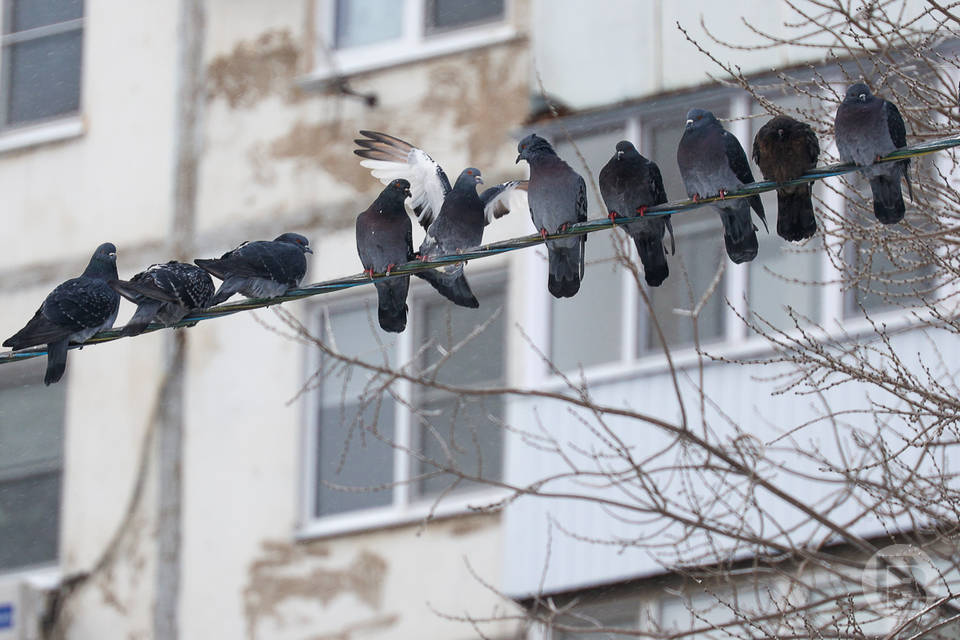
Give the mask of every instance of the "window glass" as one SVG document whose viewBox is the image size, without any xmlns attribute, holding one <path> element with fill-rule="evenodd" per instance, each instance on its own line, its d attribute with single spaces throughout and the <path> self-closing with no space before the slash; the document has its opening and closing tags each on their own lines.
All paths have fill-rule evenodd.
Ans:
<svg viewBox="0 0 960 640">
<path fill-rule="evenodd" d="M 328 357 L 322 363 L 324 372 L 321 388 L 321 403 L 316 455 L 317 491 L 314 509 L 317 516 L 391 504 L 392 488 L 388 486 L 393 480 L 394 430 L 395 402 L 387 392 L 376 393 L 371 387 L 372 374 L 358 367 L 348 366 Z M 378 364 L 389 364 L 395 360 L 396 340 L 395 334 L 385 334 L 371 325 L 376 323 L 376 309 L 371 305 L 331 312 L 322 331 L 326 342 L 342 354 Z M 330 485 L 356 488 L 351 492 Z"/>
<path fill-rule="evenodd" d="M 427 31 L 455 28 L 498 19 L 504 16 L 504 0 L 472 0 L 468 2 L 461 0 L 427 0 Z"/>
<path fill-rule="evenodd" d="M 419 485 L 421 495 L 436 494 L 450 487 L 455 478 L 448 474 L 437 473 L 438 467 L 449 466 L 466 474 L 498 479 L 501 474 L 503 433 L 498 423 L 503 414 L 503 397 L 498 395 L 474 397 L 460 396 L 423 388 L 419 392 L 418 413 L 414 418 L 420 450 L 425 459 L 420 461 L 418 473 L 422 475 Z M 491 318 L 504 303 L 505 297 L 503 290 L 475 290 L 482 306 L 477 310 L 454 306 L 444 300 L 438 300 L 431 290 L 421 310 L 421 345 L 427 345 L 421 356 L 424 366 L 440 364 L 434 371 L 438 379 L 447 384 L 484 388 L 501 386 L 505 380 L 504 352 L 506 319 L 504 310 L 480 333 L 463 346 L 456 348 L 471 332 Z M 471 483 L 460 481 L 455 490 L 477 488 Z"/>
<path fill-rule="evenodd" d="M 18 32 L 80 18 L 83 14 L 83 0 L 8 0 L 10 4 L 9 14 L 10 18 L 5 29 L 6 33 Z"/>
<path fill-rule="evenodd" d="M 10 569 L 56 561 L 58 551 L 64 415 L 66 383 L 45 387 L 40 381 L 43 368 L 27 365 L 17 371 L 3 372 L 5 377 L 0 380 L 0 541 L 0 569 Z"/>
<path fill-rule="evenodd" d="M 404 3 L 400 0 L 336 0 L 336 19 L 335 46 L 340 49 L 377 43 L 397 39 L 402 36 L 404 24 Z"/>
<path fill-rule="evenodd" d="M 574 297 L 561 299 L 551 297 L 551 355 L 553 363 L 561 370 L 572 370 L 579 366 L 586 367 L 619 360 L 621 355 L 622 291 L 623 270 L 615 261 L 614 236 L 612 232 L 601 232 L 588 235 L 586 245 L 586 266 L 581 288 Z M 555 150 L 566 162 L 583 176 L 587 184 L 589 218 L 602 217 L 606 211 L 594 186 L 600 171 L 613 155 L 616 145 L 624 136 L 624 127 L 618 125 L 575 137 L 576 148 L 569 141 L 556 140 Z M 586 335 L 596 336 L 593 340 L 582 340 L 577 337 Z M 586 161 L 586 166 L 577 154 L 577 149 Z"/>
<path fill-rule="evenodd" d="M 789 306 L 801 317 L 807 318 L 814 322 L 818 321 L 820 312 L 821 272 L 822 255 L 818 243 L 808 241 L 803 247 L 782 240 L 774 230 L 774 221 L 770 219 L 771 233 L 767 234 L 761 228 L 758 232 L 759 240 L 759 250 L 757 258 L 749 266 L 748 298 L 750 312 L 780 330 L 788 330 L 795 326 L 787 310 Z M 769 218 L 775 209 L 767 209 Z"/>
</svg>

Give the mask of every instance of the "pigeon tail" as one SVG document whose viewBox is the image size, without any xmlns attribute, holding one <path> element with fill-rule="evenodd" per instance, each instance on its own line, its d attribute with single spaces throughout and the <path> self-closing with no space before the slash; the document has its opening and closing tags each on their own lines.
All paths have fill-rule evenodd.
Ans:
<svg viewBox="0 0 960 640">
<path fill-rule="evenodd" d="M 572 247 L 548 247 L 549 261 L 549 271 L 548 288 L 550 293 L 556 298 L 571 297 L 577 293 L 580 287 L 580 280 L 583 273 L 583 244 L 579 243 Z"/>
<path fill-rule="evenodd" d="M 380 326 L 384 331 L 398 333 L 403 332 L 406 326 L 408 308 L 406 304 L 406 298 L 409 286 L 409 277 L 378 281 L 374 283 L 378 294 L 378 318 Z"/>
<path fill-rule="evenodd" d="M 646 235 L 636 234 L 634 240 L 644 271 L 644 276 L 647 284 L 654 287 L 660 286 L 669 275 L 669 271 L 662 240 L 654 235 Z"/>
<path fill-rule="evenodd" d="M 424 271 L 416 272 L 417 276 L 426 281 L 438 292 L 446 298 L 459 306 L 470 308 L 479 308 L 479 303 L 471 290 L 462 270 L 453 277 L 432 269 Z"/>
<path fill-rule="evenodd" d="M 871 178 L 870 183 L 873 196 L 873 206 L 875 215 L 878 221 L 884 224 L 893 224 L 901 221 L 904 217 L 905 207 L 900 186 L 899 175 L 891 176 L 879 175 Z"/>
<path fill-rule="evenodd" d="M 47 366 L 44 380 L 44 384 L 48 386 L 59 381 L 65 373 L 68 348 L 68 338 L 63 339 L 47 344 Z"/>
<path fill-rule="evenodd" d="M 749 206 L 740 206 L 732 209 L 720 208 L 721 218 L 723 223 L 725 247 L 729 258 L 736 264 L 753 260 L 758 252 L 758 241 L 755 227 L 751 220 Z"/>
<path fill-rule="evenodd" d="M 793 242 L 800 241 L 812 237 L 817 230 L 817 226 L 809 187 L 796 190 L 777 190 L 778 207 L 777 228 L 777 234 L 785 240 Z"/>
<path fill-rule="evenodd" d="M 233 294 L 238 292 L 243 286 L 246 279 L 244 278 L 234 278 L 228 277 L 221 285 L 212 299 L 209 306 L 213 306 L 224 302 L 230 298 Z"/>
<path fill-rule="evenodd" d="M 126 337 L 135 336 L 141 334 L 154 319 L 163 303 L 159 301 L 151 300 L 146 300 L 139 305 L 135 313 L 125 327 L 121 330 L 120 335 Z"/>
</svg>

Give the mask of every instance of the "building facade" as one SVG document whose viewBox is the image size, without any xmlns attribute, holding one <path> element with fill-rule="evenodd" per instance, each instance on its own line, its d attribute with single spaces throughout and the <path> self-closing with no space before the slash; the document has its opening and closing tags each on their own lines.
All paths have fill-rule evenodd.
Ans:
<svg viewBox="0 0 960 640">
<path fill-rule="evenodd" d="M 396 336 L 379 331 L 371 286 L 286 304 L 290 319 L 265 309 L 71 352 L 65 380 L 45 389 L 41 358 L 0 368 L 0 580 L 60 593 L 46 608 L 51 638 L 461 638 L 580 637 L 523 621 L 544 597 L 603 593 L 585 615 L 608 626 L 691 628 L 689 593 L 663 587 L 670 558 L 616 543 L 638 535 L 637 523 L 588 501 L 527 496 L 501 504 L 512 488 L 558 477 L 558 493 L 603 496 L 605 490 L 564 476 L 571 465 L 598 470 L 606 436 L 563 402 L 506 393 L 461 397 L 345 364 L 316 346 L 313 337 L 349 357 L 437 377 L 452 386 L 568 392 L 587 379 L 595 402 L 626 406 L 666 420 L 706 421 L 766 441 L 807 414 L 753 369 L 704 360 L 702 349 L 726 357 L 760 357 L 770 350 L 741 320 L 759 316 L 788 331 L 794 320 L 784 305 L 826 327 L 844 325 L 852 335 L 869 329 L 858 304 L 882 314 L 885 302 L 843 288 L 824 244 L 794 249 L 764 234 L 756 262 L 726 266 L 714 212 L 674 216 L 677 249 L 666 285 L 640 292 L 630 271 L 617 264 L 614 234 L 592 234 L 583 288 L 574 299 L 557 301 L 547 294 L 545 253 L 529 249 L 473 262 L 467 270 L 481 309 L 456 309 L 414 278 L 407 331 Z M 13 335 L 53 286 L 80 271 L 99 242 L 115 242 L 121 278 L 158 261 L 217 256 L 243 241 L 300 231 L 314 247 L 307 282 L 359 272 L 353 222 L 382 188 L 351 152 L 359 129 L 388 132 L 426 149 L 453 178 L 464 166 L 480 167 L 487 185 L 526 175 L 514 162 L 517 140 L 531 130 L 548 137 L 574 166 L 594 178 L 622 138 L 659 163 L 670 200 L 685 198 L 674 156 L 688 106 L 710 107 L 748 147 L 764 109 L 743 91 L 718 85 L 707 73 L 714 69 L 674 24 L 702 38 L 704 25 L 738 43 L 755 36 L 738 18 L 752 14 L 761 30 L 782 30 L 787 9 L 750 3 L 587 2 L 532 0 L 189 0 L 150 2 L 0 0 L 0 186 L 8 249 L 0 254 L 3 335 Z M 729 54 L 748 75 L 820 59 L 817 50 L 797 47 Z M 632 448 L 668 447 L 669 436 L 625 421 L 609 425 Z M 506 216 L 487 227 L 485 242 L 530 234 L 532 225 L 523 214 Z M 832 207 L 844 208 L 841 188 L 817 191 Z M 922 339 L 907 333 L 904 349 L 924 349 Z M 684 403 L 704 389 L 715 404 Z M 606 215 L 593 191 L 589 217 Z M 124 301 L 118 325 L 133 311 Z"/>
</svg>

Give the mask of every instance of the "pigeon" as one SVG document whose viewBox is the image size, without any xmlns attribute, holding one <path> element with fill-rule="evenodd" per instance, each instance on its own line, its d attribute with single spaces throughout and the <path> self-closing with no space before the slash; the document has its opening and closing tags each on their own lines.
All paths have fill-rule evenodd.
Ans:
<svg viewBox="0 0 960 640">
<path fill-rule="evenodd" d="M 711 112 L 695 108 L 688 112 L 685 127 L 677 152 L 678 165 L 688 196 L 697 201 L 703 196 L 719 195 L 722 200 L 711 203 L 718 209 L 723 225 L 726 250 L 731 260 L 737 264 L 753 260 L 759 251 L 756 230 L 750 216 L 750 207 L 754 209 L 766 228 L 766 222 L 762 203 L 759 195 L 733 199 L 728 201 L 722 199 L 728 191 L 736 190 L 754 181 L 745 152 L 736 137 L 725 129 Z"/>
<path fill-rule="evenodd" d="M 256 241 L 244 243 L 217 259 L 198 259 L 194 261 L 199 267 L 223 281 L 220 287 L 208 305 L 212 306 L 223 302 L 236 293 L 240 293 L 249 298 L 272 298 L 280 296 L 299 285 L 306 273 L 307 266 L 305 253 L 313 253 L 306 237 L 295 233 L 284 233 L 272 241 Z"/>
<path fill-rule="evenodd" d="M 356 217 L 356 238 L 357 248 L 365 273 L 372 277 L 376 273 L 389 273 L 396 266 L 414 259 L 412 240 L 412 224 L 403 203 L 411 195 L 410 184 L 406 179 L 399 178 L 391 181 L 370 206 Z M 406 302 L 409 286 L 409 276 L 400 276 L 374 282 L 378 295 L 378 320 L 383 331 L 399 333 L 405 330 L 408 310 Z"/>
<path fill-rule="evenodd" d="M 667 198 L 658 166 L 640 154 L 630 141 L 622 141 L 616 144 L 616 152 L 599 173 L 599 184 L 602 197 L 611 219 L 615 221 L 617 217 L 634 217 L 639 213 L 642 217 L 647 207 L 667 202 Z M 644 269 L 645 280 L 651 286 L 660 286 L 669 274 L 663 240 L 666 231 L 670 226 L 670 215 L 652 217 L 629 224 L 624 227 L 635 243 Z"/>
<path fill-rule="evenodd" d="M 463 170 L 452 187 L 442 168 L 426 152 L 399 138 L 380 132 L 360 130 L 364 138 L 354 140 L 359 147 L 353 152 L 362 158 L 361 165 L 371 170 L 372 175 L 386 184 L 395 179 L 406 179 L 410 185 L 410 205 L 427 234 L 417 254 L 423 260 L 431 260 L 444 255 L 452 255 L 480 245 L 485 226 L 514 209 L 527 209 L 526 195 L 527 181 L 515 180 L 504 182 L 488 189 L 478 196 L 475 185 L 482 184 L 481 171 L 472 167 Z M 479 305 L 464 275 L 464 262 L 457 262 L 441 268 L 417 272 L 417 276 L 431 284 L 442 295 L 460 306 L 476 309 Z"/>
<path fill-rule="evenodd" d="M 816 166 L 820 150 L 816 134 L 810 126 L 785 115 L 778 115 L 762 126 L 755 136 L 752 153 L 754 159 L 766 179 L 780 183 L 800 177 Z M 777 234 L 787 241 L 800 241 L 813 236 L 817 228 L 811 196 L 812 182 L 777 188 L 778 213 L 777 218 Z"/>
<path fill-rule="evenodd" d="M 906 129 L 899 110 L 892 102 L 873 96 L 865 83 L 855 83 L 849 87 L 835 117 L 835 134 L 837 146 L 841 160 L 865 167 L 863 171 L 869 178 L 872 193 L 875 217 L 883 224 L 893 224 L 903 219 L 905 210 L 900 183 L 901 175 L 906 180 L 911 199 L 913 194 L 908 172 L 910 159 L 889 163 L 875 164 L 878 158 L 906 145 Z"/>
<path fill-rule="evenodd" d="M 178 322 L 190 312 L 207 308 L 211 303 L 215 290 L 211 276 L 195 265 L 174 261 L 163 264 L 155 264 L 134 276 L 129 281 L 112 280 L 108 283 L 115 291 L 138 306 L 132 318 L 121 331 L 121 336 L 133 336 L 141 334 L 151 322 L 157 320 L 166 327 Z"/>
<path fill-rule="evenodd" d="M 529 209 L 535 226 L 543 237 L 550 233 L 563 232 L 572 224 L 585 221 L 587 217 L 586 185 L 584 179 L 557 155 L 548 141 L 534 134 L 530 134 L 519 142 L 517 161 L 526 160 L 530 168 L 530 178 L 528 187 Z M 571 297 L 578 292 L 584 272 L 584 261 L 586 234 L 573 237 L 546 241 L 549 266 L 548 289 L 555 298 Z"/>
<path fill-rule="evenodd" d="M 59 284 L 46 298 L 31 320 L 17 333 L 3 342 L 3 346 L 18 350 L 33 346 L 45 344 L 47 348 L 47 365 L 44 381 L 46 385 L 59 382 L 65 371 L 69 343 L 82 344 L 98 332 L 112 327 L 118 313 L 120 296 L 108 285 L 108 280 L 117 280 L 116 247 L 111 243 L 104 243 L 97 248 L 82 275 Z"/>
</svg>

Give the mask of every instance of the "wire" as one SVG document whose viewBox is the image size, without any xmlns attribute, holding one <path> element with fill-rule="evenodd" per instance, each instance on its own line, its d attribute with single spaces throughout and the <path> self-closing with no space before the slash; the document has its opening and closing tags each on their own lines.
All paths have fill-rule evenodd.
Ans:
<svg viewBox="0 0 960 640">
<path fill-rule="evenodd" d="M 542 244 L 547 240 L 570 237 L 605 230 L 646 218 L 684 212 L 704 206 L 716 201 L 742 198 L 774 190 L 779 186 L 802 184 L 856 171 L 859 167 L 850 163 L 836 163 L 817 168 L 798 178 L 782 183 L 766 181 L 752 183 L 744 188 L 726 193 L 722 198 L 717 196 L 667 203 L 647 208 L 642 215 L 631 217 L 618 217 L 615 223 L 606 218 L 593 219 L 572 225 L 566 231 L 545 236 L 534 234 L 492 243 L 459 253 L 437 257 L 429 261 L 412 261 L 395 267 L 390 274 L 375 274 L 372 278 L 362 273 L 292 289 L 282 296 L 269 299 L 250 299 L 242 302 L 228 303 L 190 314 L 170 328 L 189 327 L 203 321 L 292 301 L 372 283 L 379 280 L 407 275 L 461 261 L 479 259 Z M 960 146 L 960 135 L 901 148 L 879 159 L 878 163 L 892 162 Z M 0 365 L 23 360 L 47 354 L 44 345 L 21 350 L 0 353 Z M 81 345 L 70 344 L 70 349 L 113 341 L 121 338 L 121 327 L 100 332 Z M 143 333 L 151 332 L 167 328 L 157 323 L 151 323 Z"/>
</svg>

